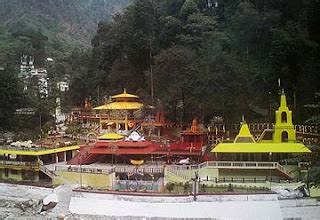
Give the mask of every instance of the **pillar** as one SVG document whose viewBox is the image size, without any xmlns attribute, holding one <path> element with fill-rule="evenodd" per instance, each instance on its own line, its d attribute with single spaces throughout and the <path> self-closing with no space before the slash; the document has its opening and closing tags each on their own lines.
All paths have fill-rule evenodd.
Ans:
<svg viewBox="0 0 320 220">
<path fill-rule="evenodd" d="M 128 131 L 128 112 L 126 109 L 125 114 L 125 131 Z"/>
<path fill-rule="evenodd" d="M 160 141 L 160 134 L 161 136 L 160 131 L 160 127 L 158 127 L 158 138 Z"/>
<path fill-rule="evenodd" d="M 55 163 L 58 163 L 59 162 L 58 158 L 58 154 L 57 153 L 53 154 L 55 155 Z"/>
<path fill-rule="evenodd" d="M 66 162 L 67 161 L 66 152 L 65 150 L 63 153 L 63 161 Z"/>
</svg>

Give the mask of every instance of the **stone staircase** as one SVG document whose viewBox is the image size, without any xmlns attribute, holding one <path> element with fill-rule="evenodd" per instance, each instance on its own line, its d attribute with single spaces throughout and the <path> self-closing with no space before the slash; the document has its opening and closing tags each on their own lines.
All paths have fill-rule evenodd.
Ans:
<svg viewBox="0 0 320 220">
<path fill-rule="evenodd" d="M 54 172 L 45 167 L 44 165 L 40 164 L 39 165 L 39 170 L 45 174 L 52 179 L 56 178 L 57 176 Z"/>
</svg>

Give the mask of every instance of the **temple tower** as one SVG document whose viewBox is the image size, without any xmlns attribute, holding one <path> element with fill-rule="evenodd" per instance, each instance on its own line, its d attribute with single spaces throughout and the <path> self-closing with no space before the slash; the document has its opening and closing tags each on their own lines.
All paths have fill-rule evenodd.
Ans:
<svg viewBox="0 0 320 220">
<path fill-rule="evenodd" d="M 286 97 L 286 96 L 283 89 L 282 91 L 280 101 L 280 106 L 276 112 L 275 116 L 276 120 L 274 128 L 273 141 L 274 142 L 287 142 L 296 141 L 296 134 L 293 123 L 292 122 L 292 113 L 287 106 Z"/>
</svg>

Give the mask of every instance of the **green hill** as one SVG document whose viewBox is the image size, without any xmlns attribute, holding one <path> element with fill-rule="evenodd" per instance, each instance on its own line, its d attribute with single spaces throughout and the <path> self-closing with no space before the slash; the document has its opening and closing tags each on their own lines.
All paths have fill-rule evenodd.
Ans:
<svg viewBox="0 0 320 220">
<path fill-rule="evenodd" d="M 15 63 L 19 61 L 19 54 L 24 53 L 31 53 L 36 56 L 36 60 L 40 65 L 43 57 L 48 56 L 58 57 L 71 51 L 76 47 L 85 49 L 90 47 L 91 38 L 96 32 L 99 21 L 108 21 L 116 13 L 121 11 L 131 0 L 40 0 L 0 0 L 0 64 L 11 62 Z"/>
</svg>

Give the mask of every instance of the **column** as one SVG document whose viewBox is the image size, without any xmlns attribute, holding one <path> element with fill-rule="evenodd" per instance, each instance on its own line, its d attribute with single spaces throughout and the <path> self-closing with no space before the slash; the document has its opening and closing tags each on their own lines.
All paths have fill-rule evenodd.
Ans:
<svg viewBox="0 0 320 220">
<path fill-rule="evenodd" d="M 66 152 L 65 150 L 63 153 L 63 161 L 66 162 L 67 161 Z"/>
<path fill-rule="evenodd" d="M 55 155 L 55 163 L 58 163 L 59 162 L 58 158 L 58 154 L 57 153 L 53 154 Z"/>
<path fill-rule="evenodd" d="M 125 114 L 125 131 L 128 131 L 128 112 L 126 109 Z"/>
</svg>

